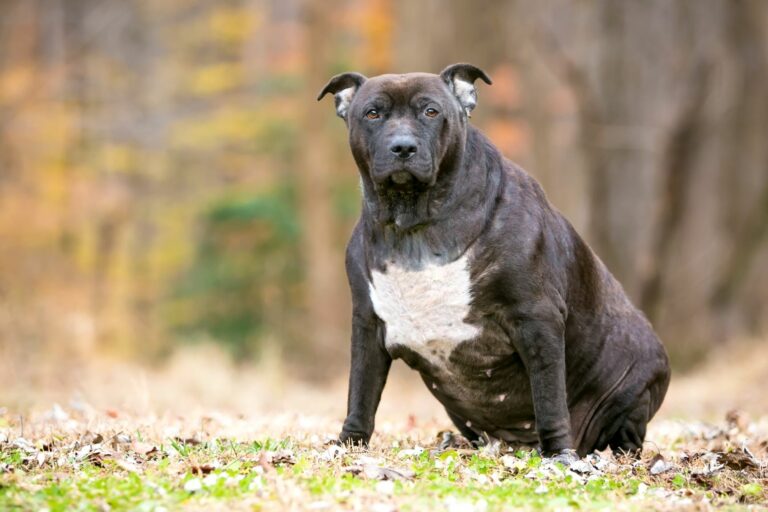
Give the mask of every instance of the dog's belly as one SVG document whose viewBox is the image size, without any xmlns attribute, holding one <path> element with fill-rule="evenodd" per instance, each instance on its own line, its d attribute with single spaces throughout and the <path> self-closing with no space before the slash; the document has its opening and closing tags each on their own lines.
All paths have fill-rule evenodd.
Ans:
<svg viewBox="0 0 768 512">
<path fill-rule="evenodd" d="M 385 325 L 385 346 L 393 357 L 401 357 L 413 368 L 420 372 L 431 393 L 451 412 L 469 422 L 470 428 L 490 433 L 503 432 L 509 434 L 500 437 L 530 440 L 534 421 L 528 376 L 520 359 L 506 335 L 497 325 L 480 320 L 479 324 L 467 322 L 473 300 L 467 255 L 450 263 L 442 265 L 428 265 L 418 270 L 409 270 L 391 263 L 384 272 L 373 271 L 369 290 L 374 310 Z"/>
<path fill-rule="evenodd" d="M 394 264 L 389 264 L 385 272 L 373 271 L 369 289 L 374 310 L 386 325 L 385 345 L 390 352 L 396 346 L 408 348 L 436 366 L 445 367 L 447 360 L 457 345 L 478 336 L 481 332 L 480 328 L 465 321 L 470 310 L 471 296 L 471 286 L 467 255 L 444 265 L 429 264 L 418 270 L 409 270 Z"/>
</svg>

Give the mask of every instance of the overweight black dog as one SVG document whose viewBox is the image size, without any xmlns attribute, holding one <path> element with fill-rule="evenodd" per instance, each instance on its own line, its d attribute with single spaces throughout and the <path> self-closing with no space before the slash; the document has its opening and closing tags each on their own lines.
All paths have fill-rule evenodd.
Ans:
<svg viewBox="0 0 768 512">
<path fill-rule="evenodd" d="M 665 396 L 670 376 L 667 353 L 644 316 L 630 303 L 622 288 L 566 219 L 549 204 L 538 182 L 504 157 L 482 133 L 467 122 L 477 100 L 475 80 L 492 81 L 483 71 L 469 64 L 454 64 L 438 74 L 415 73 L 367 78 L 355 72 L 334 76 L 318 95 L 334 94 L 337 114 L 346 121 L 352 153 L 360 172 L 363 199 L 362 212 L 347 248 L 346 267 L 353 300 L 352 356 L 347 415 L 339 440 L 346 443 L 367 443 L 373 433 L 375 415 L 392 360 L 400 358 L 417 371 L 463 435 L 474 441 L 485 435 L 515 444 L 538 446 L 543 454 L 567 461 L 605 447 L 637 454 L 641 449 L 647 425 Z"/>
</svg>

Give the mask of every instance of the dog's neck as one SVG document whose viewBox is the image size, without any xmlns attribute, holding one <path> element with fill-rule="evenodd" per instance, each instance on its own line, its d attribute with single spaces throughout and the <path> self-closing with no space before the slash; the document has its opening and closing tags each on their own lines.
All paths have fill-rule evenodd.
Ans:
<svg viewBox="0 0 768 512">
<path fill-rule="evenodd" d="M 470 126 L 467 130 L 464 147 L 453 155 L 448 155 L 443 159 L 436 183 L 429 188 L 377 191 L 364 186 L 363 222 L 370 241 L 374 263 L 378 266 L 394 261 L 401 265 L 418 268 L 428 263 L 444 263 L 453 261 L 464 253 L 480 235 L 491 218 L 501 189 L 502 157 L 497 151 L 480 150 L 489 143 L 479 131 Z"/>
</svg>

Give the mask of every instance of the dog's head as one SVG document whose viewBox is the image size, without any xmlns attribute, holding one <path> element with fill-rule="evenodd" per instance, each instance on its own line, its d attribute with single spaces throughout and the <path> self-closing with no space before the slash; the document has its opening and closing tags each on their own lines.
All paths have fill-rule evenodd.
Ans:
<svg viewBox="0 0 768 512">
<path fill-rule="evenodd" d="M 349 130 L 349 138 L 353 155 L 364 176 L 380 191 L 397 190 L 410 193 L 435 186 L 443 161 L 462 148 L 466 132 L 466 119 L 477 103 L 477 95 L 474 83 L 478 78 L 490 84 L 491 80 L 482 70 L 469 64 L 453 64 L 439 74 L 413 73 L 398 75 L 384 75 L 368 78 L 358 73 L 343 73 L 332 78 L 320 92 L 318 100 L 330 93 L 334 95 L 337 115 L 345 120 Z"/>
</svg>

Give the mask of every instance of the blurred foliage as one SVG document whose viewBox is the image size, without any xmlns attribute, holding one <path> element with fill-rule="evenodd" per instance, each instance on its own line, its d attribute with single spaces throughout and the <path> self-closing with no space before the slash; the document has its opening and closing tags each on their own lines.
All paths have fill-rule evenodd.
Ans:
<svg viewBox="0 0 768 512">
<path fill-rule="evenodd" d="M 192 263 L 176 284 L 171 307 L 175 314 L 170 319 L 175 330 L 185 339 L 197 339 L 202 334 L 209 339 L 220 340 L 228 346 L 236 357 L 251 356 L 258 351 L 258 341 L 267 333 L 284 340 L 289 338 L 285 325 L 286 315 L 298 301 L 302 274 L 298 252 L 299 238 L 299 224 L 296 216 L 295 195 L 288 186 L 246 198 L 223 198 L 215 202 L 203 215 L 197 250 Z"/>
<path fill-rule="evenodd" d="M 479 87 L 480 105 L 472 119 L 504 154 L 527 168 L 650 317 L 679 365 L 706 351 L 714 341 L 765 330 L 768 278 L 768 172 L 766 85 L 768 81 L 768 3 L 758 0 L 681 0 L 677 2 L 514 2 L 367 0 L 130 0 L 7 0 L 0 3 L 0 357 L 32 360 L 38 352 L 87 358 L 97 350 L 131 357 L 167 353 L 179 342 L 202 339 L 225 344 L 238 357 L 255 357 L 270 345 L 315 364 L 318 354 L 329 354 L 329 371 L 347 350 L 349 298 L 343 273 L 344 245 L 360 209 L 359 179 L 348 150 L 344 125 L 334 115 L 330 98 L 317 104 L 315 96 L 329 76 L 349 69 L 371 75 L 395 71 L 438 71 L 451 62 L 469 61 L 489 71 L 495 84 Z"/>
</svg>

